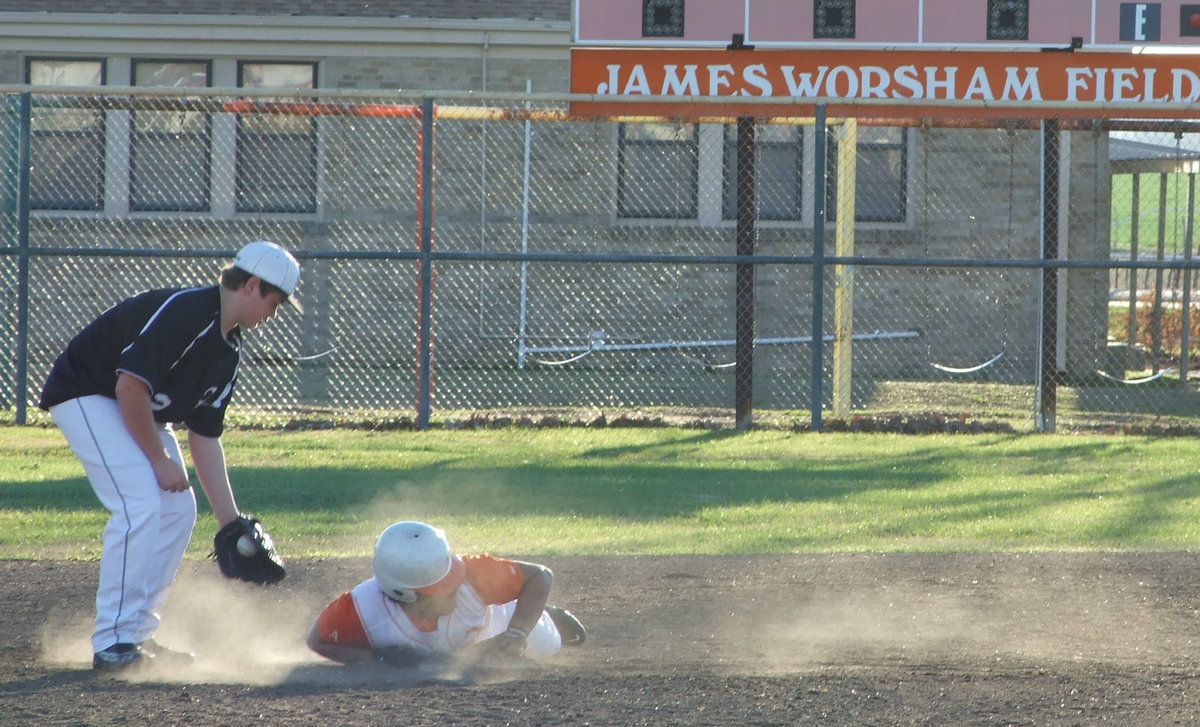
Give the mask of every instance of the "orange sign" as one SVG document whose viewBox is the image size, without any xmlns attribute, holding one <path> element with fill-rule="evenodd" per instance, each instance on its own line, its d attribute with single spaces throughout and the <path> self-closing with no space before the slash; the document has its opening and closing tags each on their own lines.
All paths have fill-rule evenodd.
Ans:
<svg viewBox="0 0 1200 727">
<path fill-rule="evenodd" d="M 1137 54 L 1085 52 L 1020 52 L 888 50 L 748 50 L 621 48 L 575 48 L 571 55 L 571 92 L 613 98 L 574 104 L 571 111 L 581 114 L 629 114 L 703 116 L 809 114 L 814 99 L 870 99 L 887 109 L 879 113 L 920 117 L 969 114 L 993 117 L 1027 117 L 1031 116 L 1195 118 L 1200 112 L 1200 55 Z M 695 98 L 707 96 L 780 99 L 781 105 L 706 104 L 703 108 L 680 104 L 635 104 L 640 96 Z M 829 112 L 837 116 L 848 112 L 833 102 Z M 1054 108 L 1032 109 L 1030 102 L 1042 102 Z"/>
</svg>

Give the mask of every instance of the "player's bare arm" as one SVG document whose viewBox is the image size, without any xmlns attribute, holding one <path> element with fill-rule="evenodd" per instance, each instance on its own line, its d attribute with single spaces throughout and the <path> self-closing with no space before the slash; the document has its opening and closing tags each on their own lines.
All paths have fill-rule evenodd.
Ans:
<svg viewBox="0 0 1200 727">
<path fill-rule="evenodd" d="M 202 488 L 217 520 L 219 526 L 224 526 L 238 518 L 239 512 L 228 475 L 223 446 L 219 438 L 209 437 L 188 430 L 188 445 L 193 465 Z"/>
<path fill-rule="evenodd" d="M 151 405 L 149 386 L 139 378 L 122 372 L 118 377 L 115 392 L 122 419 L 132 437 L 152 465 L 160 488 L 165 491 L 178 492 L 186 490 L 190 486 L 185 467 L 167 455 L 159 436 Z"/>
<path fill-rule="evenodd" d="M 528 635 L 536 625 L 544 610 L 553 584 L 553 572 L 548 568 L 539 564 L 518 561 L 523 580 L 522 586 L 516 600 L 516 605 L 509 624 L 510 628 L 516 628 Z"/>
</svg>

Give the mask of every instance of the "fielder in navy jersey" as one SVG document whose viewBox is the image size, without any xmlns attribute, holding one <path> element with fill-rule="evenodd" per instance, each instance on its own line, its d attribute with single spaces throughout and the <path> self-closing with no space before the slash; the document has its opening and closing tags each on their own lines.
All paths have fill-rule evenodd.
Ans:
<svg viewBox="0 0 1200 727">
<path fill-rule="evenodd" d="M 150 662 L 191 662 L 191 655 L 163 647 L 153 639 L 159 624 L 158 608 L 164 603 L 191 537 L 197 514 L 196 500 L 172 425 L 185 424 L 190 455 L 198 479 L 220 527 L 240 516 L 227 472 L 221 438 L 226 409 L 238 378 L 242 332 L 270 320 L 285 301 L 300 309 L 294 295 L 301 271 L 294 256 L 272 242 L 256 241 L 243 247 L 231 265 L 221 271 L 220 285 L 147 291 L 113 306 L 75 336 L 57 359 L 43 389 L 39 406 L 49 411 L 82 464 L 98 499 L 111 515 L 104 531 L 93 640 L 93 669 L 117 669 Z"/>
</svg>

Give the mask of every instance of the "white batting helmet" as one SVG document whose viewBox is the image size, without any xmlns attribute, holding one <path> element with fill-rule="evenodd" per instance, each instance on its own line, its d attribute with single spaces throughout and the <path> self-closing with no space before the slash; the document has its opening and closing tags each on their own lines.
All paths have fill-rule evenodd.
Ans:
<svg viewBox="0 0 1200 727">
<path fill-rule="evenodd" d="M 373 555 L 373 569 L 375 577 L 386 594 L 401 603 L 413 603 L 419 593 L 434 595 L 445 595 L 457 589 L 464 579 L 465 567 L 461 559 L 452 552 L 443 531 L 422 522 L 405 521 L 394 524 L 385 529 L 378 538 Z"/>
</svg>

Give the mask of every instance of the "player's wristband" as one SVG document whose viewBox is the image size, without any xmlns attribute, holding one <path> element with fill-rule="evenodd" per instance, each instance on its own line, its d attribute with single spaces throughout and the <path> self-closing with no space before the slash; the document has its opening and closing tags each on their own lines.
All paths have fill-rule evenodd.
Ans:
<svg viewBox="0 0 1200 727">
<path fill-rule="evenodd" d="M 517 627 L 509 626 L 503 634 L 504 636 L 523 639 L 524 640 L 528 638 L 528 632 L 525 631 Z"/>
</svg>

